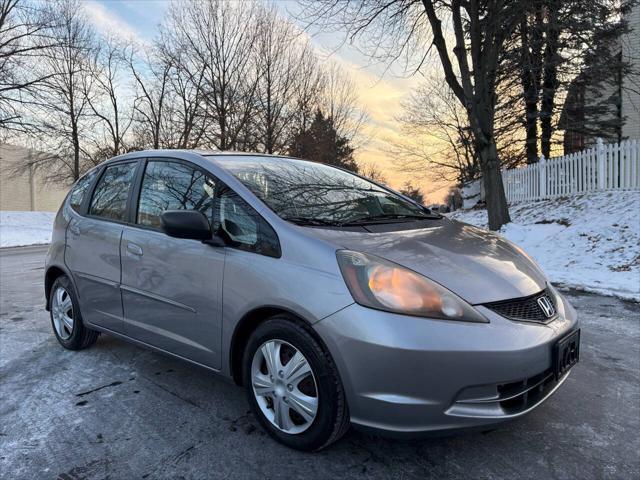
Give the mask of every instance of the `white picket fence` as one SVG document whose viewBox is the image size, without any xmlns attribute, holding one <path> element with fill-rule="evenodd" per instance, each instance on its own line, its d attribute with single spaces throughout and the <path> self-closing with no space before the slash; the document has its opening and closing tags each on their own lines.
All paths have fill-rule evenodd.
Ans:
<svg viewBox="0 0 640 480">
<path fill-rule="evenodd" d="M 506 195 L 508 202 L 518 202 L 573 195 L 594 191 L 640 189 L 640 140 L 631 140 L 605 145 L 599 138 L 595 147 L 565 156 L 546 159 L 542 156 L 538 163 L 501 172 Z"/>
</svg>

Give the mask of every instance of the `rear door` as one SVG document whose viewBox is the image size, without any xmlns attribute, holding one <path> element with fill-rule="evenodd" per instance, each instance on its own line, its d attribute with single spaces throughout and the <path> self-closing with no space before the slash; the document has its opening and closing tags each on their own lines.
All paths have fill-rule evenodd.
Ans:
<svg viewBox="0 0 640 480">
<path fill-rule="evenodd" d="M 84 215 L 74 215 L 68 226 L 65 254 L 65 261 L 72 274 L 77 288 L 84 320 L 92 324 L 117 332 L 123 332 L 123 316 L 120 292 L 120 241 L 124 224 L 127 220 L 127 211 L 130 194 L 138 162 L 130 161 L 106 166 L 103 170 L 94 190 Z"/>
<path fill-rule="evenodd" d="M 121 244 L 122 274 L 122 292 L 125 333 L 130 337 L 213 368 L 219 369 L 221 362 L 222 285 L 226 249 L 213 247 L 196 240 L 172 238 L 160 231 L 160 216 L 166 210 L 189 209 L 202 211 L 211 222 L 217 181 L 211 176 L 188 162 L 165 159 L 150 159 L 145 164 L 132 224 L 124 227 Z"/>
</svg>

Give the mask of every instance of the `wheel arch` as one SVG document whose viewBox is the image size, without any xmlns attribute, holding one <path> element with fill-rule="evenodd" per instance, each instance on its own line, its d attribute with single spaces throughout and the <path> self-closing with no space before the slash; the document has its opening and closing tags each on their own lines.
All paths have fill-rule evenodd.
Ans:
<svg viewBox="0 0 640 480">
<path fill-rule="evenodd" d="M 237 385 L 242 385 L 242 358 L 249 338 L 258 326 L 270 318 L 276 315 L 286 315 L 289 319 L 302 327 L 310 333 L 319 343 L 326 352 L 329 352 L 325 343 L 311 326 L 311 322 L 298 313 L 284 307 L 278 306 L 261 306 L 253 309 L 245 314 L 236 325 L 231 340 L 229 351 L 229 365 L 231 377 Z"/>
<path fill-rule="evenodd" d="M 45 275 L 45 280 L 44 284 L 45 290 L 45 296 L 46 302 L 45 307 L 46 311 L 50 311 L 50 295 L 51 289 L 56 279 L 64 275 L 68 277 L 73 285 L 73 282 L 71 276 L 67 270 L 58 265 L 52 265 L 47 268 Z"/>
</svg>

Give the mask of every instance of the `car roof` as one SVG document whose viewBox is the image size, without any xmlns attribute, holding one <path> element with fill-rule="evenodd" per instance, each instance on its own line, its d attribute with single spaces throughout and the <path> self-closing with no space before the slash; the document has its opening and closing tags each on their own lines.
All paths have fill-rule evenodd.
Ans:
<svg viewBox="0 0 640 480">
<path fill-rule="evenodd" d="M 281 158 L 296 159 L 295 157 L 273 154 L 254 152 L 228 151 L 207 150 L 195 149 L 151 149 L 147 150 L 141 150 L 125 153 L 109 159 L 106 161 L 114 161 L 126 159 L 159 156 L 166 156 L 186 154 L 191 155 L 195 154 L 205 157 L 228 156 L 239 156 L 262 157 Z"/>
<path fill-rule="evenodd" d="M 229 151 L 203 150 L 188 150 L 191 152 L 196 153 L 200 155 L 207 156 L 246 156 L 269 157 L 274 157 L 295 158 L 293 157 L 288 157 L 285 155 L 272 154 L 255 152 Z"/>
<path fill-rule="evenodd" d="M 227 171 L 227 166 L 222 162 L 216 161 L 217 159 L 235 157 L 239 160 L 248 161 L 254 161 L 262 159 L 266 162 L 272 162 L 276 159 L 287 163 L 310 163 L 327 165 L 321 162 L 315 162 L 291 156 L 252 152 L 226 151 L 187 149 L 159 149 L 157 150 L 143 150 L 131 152 L 114 157 L 103 162 L 100 165 L 110 164 L 118 161 L 137 160 L 147 158 L 155 158 L 178 159 L 190 161 L 207 169 L 206 164 L 212 165 L 219 169 Z"/>
</svg>

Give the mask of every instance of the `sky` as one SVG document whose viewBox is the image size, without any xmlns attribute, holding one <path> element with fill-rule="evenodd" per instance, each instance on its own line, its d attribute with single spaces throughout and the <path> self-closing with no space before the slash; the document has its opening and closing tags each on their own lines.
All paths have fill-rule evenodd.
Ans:
<svg viewBox="0 0 640 480">
<path fill-rule="evenodd" d="M 426 203 L 441 202 L 449 185 L 433 183 L 426 178 L 400 171 L 388 152 L 388 140 L 398 139 L 400 134 L 400 125 L 396 119 L 401 112 L 401 101 L 421 82 L 421 78 L 417 76 L 408 77 L 391 72 L 382 65 L 375 65 L 356 48 L 343 42 L 338 34 L 310 30 L 307 35 L 322 57 L 339 62 L 352 77 L 356 84 L 360 102 L 369 114 L 370 121 L 365 132 L 366 139 L 356 153 L 356 157 L 359 163 L 374 164 L 381 170 L 392 187 L 399 188 L 408 180 L 420 187 L 425 195 Z M 104 34 L 121 36 L 130 40 L 149 41 L 155 37 L 168 5 L 168 1 L 160 0 L 84 0 L 84 5 L 89 18 L 99 32 Z M 284 16 L 296 22 L 295 13 L 299 11 L 299 7 L 295 0 L 280 0 L 274 3 Z"/>
</svg>

